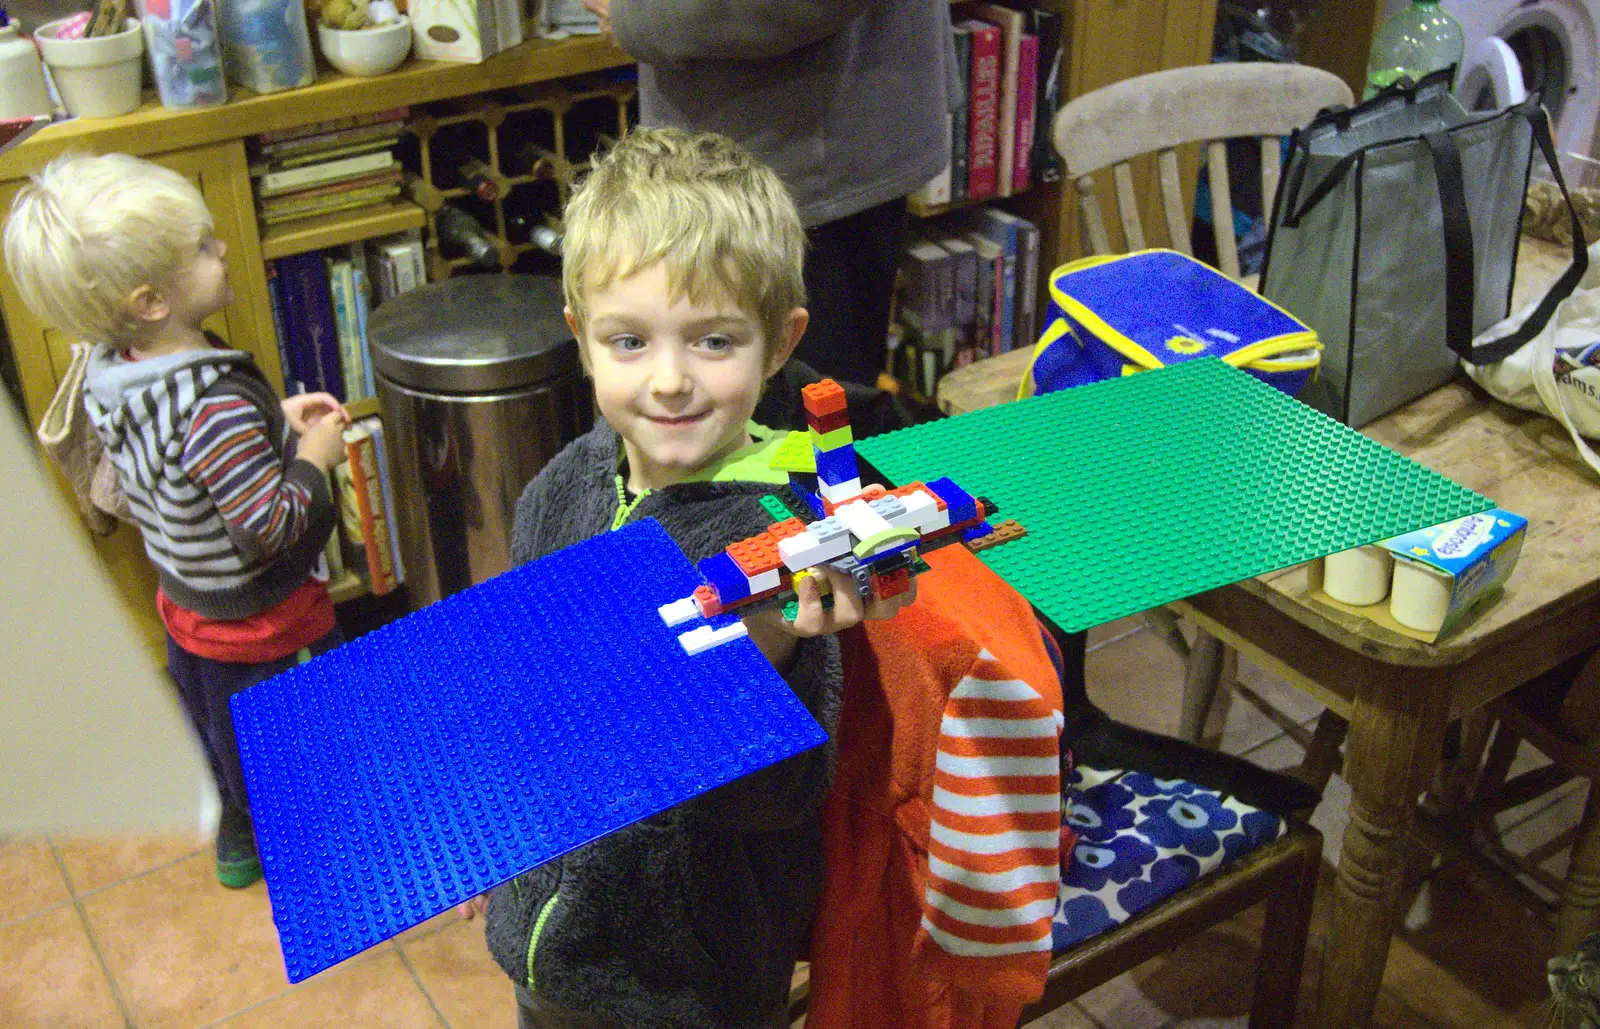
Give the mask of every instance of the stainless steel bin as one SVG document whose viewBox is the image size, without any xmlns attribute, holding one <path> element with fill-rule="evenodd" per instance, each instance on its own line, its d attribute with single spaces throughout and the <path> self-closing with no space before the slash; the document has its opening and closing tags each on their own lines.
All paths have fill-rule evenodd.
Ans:
<svg viewBox="0 0 1600 1029">
<path fill-rule="evenodd" d="M 430 284 L 384 302 L 373 314 L 367 328 L 389 455 L 408 598 L 414 610 L 509 569 L 514 505 L 522 490 L 550 458 L 592 423 L 592 397 L 582 376 L 575 343 L 562 315 L 563 299 L 559 282 L 543 276 L 493 274 L 461 276 Z"/>
</svg>

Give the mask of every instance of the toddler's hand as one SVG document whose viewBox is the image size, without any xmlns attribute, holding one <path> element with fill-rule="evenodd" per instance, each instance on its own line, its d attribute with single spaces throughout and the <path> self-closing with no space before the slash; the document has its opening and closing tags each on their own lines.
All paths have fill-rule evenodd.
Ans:
<svg viewBox="0 0 1600 1029">
<path fill-rule="evenodd" d="M 342 438 L 343 422 L 339 417 L 319 417 L 309 426 L 299 440 L 297 455 L 325 472 L 335 467 L 346 459 L 346 449 Z"/>
<path fill-rule="evenodd" d="M 470 920 L 477 916 L 485 913 L 489 894 L 485 893 L 471 898 L 458 905 L 456 910 L 463 919 Z"/>
<path fill-rule="evenodd" d="M 283 400 L 282 409 L 289 424 L 297 434 L 305 435 L 313 425 L 329 414 L 335 415 L 341 424 L 341 428 L 349 426 L 351 420 L 347 411 L 332 395 L 325 392 L 317 392 L 297 395 Z"/>
<path fill-rule="evenodd" d="M 908 591 L 888 600 L 876 599 L 865 601 L 857 594 L 849 576 L 829 566 L 821 566 L 800 581 L 796 588 L 798 609 L 792 622 L 785 619 L 780 609 L 771 608 L 743 618 L 750 636 L 769 661 L 782 670 L 789 660 L 798 639 L 836 633 L 852 627 L 865 620 L 889 619 L 916 600 L 916 580 L 912 578 Z M 817 577 L 824 576 L 831 587 L 833 602 L 831 610 L 824 607 Z"/>
</svg>

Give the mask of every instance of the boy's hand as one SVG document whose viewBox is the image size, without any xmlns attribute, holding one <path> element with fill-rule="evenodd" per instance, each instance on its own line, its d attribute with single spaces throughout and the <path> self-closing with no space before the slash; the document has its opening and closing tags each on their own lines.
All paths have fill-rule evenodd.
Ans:
<svg viewBox="0 0 1600 1029">
<path fill-rule="evenodd" d="M 316 392 L 285 398 L 282 402 L 282 409 L 289 424 L 297 434 L 304 435 L 319 421 L 331 413 L 341 422 L 341 428 L 349 426 L 351 420 L 347 411 L 332 395 L 325 392 Z"/>
<path fill-rule="evenodd" d="M 782 671 L 790 661 L 797 639 L 836 633 L 852 627 L 865 620 L 889 619 L 916 600 L 916 579 L 912 579 L 906 592 L 887 600 L 877 599 L 865 601 L 856 593 L 852 579 L 836 569 L 825 565 L 813 570 L 814 574 L 801 579 L 796 588 L 798 610 L 792 622 L 784 618 L 780 609 L 768 609 L 743 618 L 750 637 L 773 665 Z M 817 575 L 825 576 L 833 593 L 832 610 L 823 607 Z"/>
<path fill-rule="evenodd" d="M 457 906 L 456 910 L 461 917 L 466 920 L 471 920 L 478 915 L 484 914 L 487 908 L 488 894 L 484 893 L 466 900 Z"/>
<path fill-rule="evenodd" d="M 346 450 L 342 436 L 344 425 L 340 417 L 322 416 L 307 428 L 298 443 L 297 456 L 326 472 L 346 460 Z"/>
</svg>

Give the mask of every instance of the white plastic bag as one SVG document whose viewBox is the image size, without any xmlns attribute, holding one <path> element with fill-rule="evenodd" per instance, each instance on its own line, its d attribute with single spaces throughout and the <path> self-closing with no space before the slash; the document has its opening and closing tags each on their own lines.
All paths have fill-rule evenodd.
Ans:
<svg viewBox="0 0 1600 1029">
<path fill-rule="evenodd" d="M 1560 302 L 1543 330 L 1499 363 L 1479 365 L 1463 362 L 1464 371 L 1497 399 L 1521 409 L 1547 414 L 1561 422 L 1570 433 L 1578 450 L 1588 464 L 1600 474 L 1600 458 L 1583 437 L 1600 440 L 1600 269 L 1594 262 L 1600 258 L 1600 241 L 1589 247 L 1590 264 L 1570 296 Z M 1474 339 L 1474 347 L 1509 334 L 1524 323 L 1537 305 L 1537 300 Z"/>
</svg>

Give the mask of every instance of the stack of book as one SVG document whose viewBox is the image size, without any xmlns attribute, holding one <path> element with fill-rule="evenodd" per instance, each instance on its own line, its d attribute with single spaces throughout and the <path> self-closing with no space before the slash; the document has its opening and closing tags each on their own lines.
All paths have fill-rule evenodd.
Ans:
<svg viewBox="0 0 1600 1029">
<path fill-rule="evenodd" d="M 370 309 L 388 298 L 425 283 L 420 231 L 413 230 L 354 244 L 282 257 L 266 263 L 266 272 L 286 393 L 327 392 L 349 403 L 376 395 L 368 345 L 367 324 Z"/>
<path fill-rule="evenodd" d="M 330 578 L 337 579 L 351 572 L 365 580 L 374 595 L 386 594 L 405 581 L 405 574 L 396 527 L 395 498 L 383 427 L 379 418 L 369 417 L 357 420 L 344 434 L 347 461 L 334 469 L 335 493 L 342 514 L 335 535 L 339 542 L 330 544 L 325 553 L 329 562 Z"/>
<path fill-rule="evenodd" d="M 973 207 L 924 223 L 903 254 L 890 337 L 890 370 L 902 383 L 924 397 L 932 397 L 940 376 L 974 360 L 1033 345 L 1038 335 L 1039 230 L 1035 223 L 994 207 Z"/>
<path fill-rule="evenodd" d="M 263 133 L 252 141 L 251 171 L 261 223 L 269 226 L 382 202 L 400 194 L 402 170 L 394 149 L 404 130 L 409 108 L 401 107 L 382 112 L 334 120 L 292 130 Z"/>
<path fill-rule="evenodd" d="M 995 3 L 974 3 L 956 7 L 953 34 L 965 105 L 949 116 L 950 161 L 937 176 L 912 195 L 914 203 L 926 207 L 1005 196 L 1026 190 L 1032 183 L 1059 181 L 1062 166 L 1050 139 L 1050 128 L 1061 98 L 1062 33 L 1061 15 L 1054 11 Z"/>
</svg>

